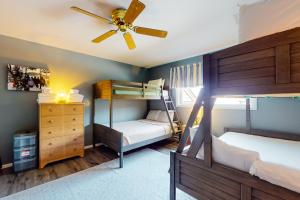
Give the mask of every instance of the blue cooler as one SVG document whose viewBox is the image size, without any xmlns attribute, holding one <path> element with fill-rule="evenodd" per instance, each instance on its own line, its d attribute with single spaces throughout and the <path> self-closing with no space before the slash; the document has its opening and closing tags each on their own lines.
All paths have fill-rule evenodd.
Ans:
<svg viewBox="0 0 300 200">
<path fill-rule="evenodd" d="M 14 135 L 13 150 L 14 160 L 13 158 L 14 170 L 15 172 L 19 172 L 30 169 L 36 168 L 37 164 L 37 132 L 35 131 L 19 131 Z"/>
</svg>

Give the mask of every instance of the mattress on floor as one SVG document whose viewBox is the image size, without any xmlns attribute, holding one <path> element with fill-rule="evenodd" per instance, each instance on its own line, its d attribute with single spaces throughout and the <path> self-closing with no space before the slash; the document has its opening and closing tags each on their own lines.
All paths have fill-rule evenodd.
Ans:
<svg viewBox="0 0 300 200">
<path fill-rule="evenodd" d="M 114 123 L 113 125 L 113 129 L 123 133 L 124 138 L 123 140 L 123 144 L 124 146 L 133 144 L 147 140 L 153 139 L 162 136 L 167 135 L 172 133 L 172 130 L 170 124 L 168 123 L 161 122 L 143 119 L 140 120 L 130 121 Z"/>
</svg>

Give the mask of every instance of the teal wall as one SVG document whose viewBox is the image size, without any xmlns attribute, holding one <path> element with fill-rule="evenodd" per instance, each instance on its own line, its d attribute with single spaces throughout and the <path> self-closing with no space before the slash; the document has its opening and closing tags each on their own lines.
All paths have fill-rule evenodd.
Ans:
<svg viewBox="0 0 300 200">
<path fill-rule="evenodd" d="M 259 98 L 257 101 L 258 105 L 258 109 L 251 112 L 252 127 L 262 129 L 288 132 L 300 134 L 300 125 L 299 121 L 300 117 L 300 101 L 292 98 Z M 223 133 L 224 127 L 245 127 L 245 110 L 214 109 L 213 108 L 212 119 L 212 132 L 217 135 L 221 135 Z M 165 78 L 167 81 L 167 86 L 169 83 L 169 72 L 171 67 L 174 67 L 187 64 L 191 64 L 202 60 L 202 55 L 178 61 L 166 64 L 149 69 L 148 78 L 150 79 Z M 185 122 L 188 120 L 189 115 L 191 111 L 191 107 L 178 107 L 177 109 L 182 120 Z M 151 109 L 158 109 L 162 106 L 155 102 L 151 102 Z"/>
<path fill-rule="evenodd" d="M 33 92 L 19 92 L 7 90 L 7 64 L 13 64 L 48 67 L 51 73 L 51 85 L 58 88 L 67 86 L 71 88 L 78 88 L 85 97 L 86 108 L 85 115 L 85 144 L 89 146 L 92 142 L 91 119 L 92 85 L 99 80 L 108 79 L 139 81 L 145 81 L 147 70 L 140 68 L 136 68 L 126 64 L 98 58 L 69 51 L 25 41 L 4 36 L 0 36 L 0 153 L 4 163 L 8 163 L 12 161 L 12 141 L 13 135 L 17 130 L 32 129 L 38 129 L 38 114 L 37 93 Z M 130 101 L 116 101 L 114 105 L 115 110 L 114 117 L 114 121 L 120 121 L 143 118 L 145 114 L 147 106 L 146 101 L 138 101 L 134 102 Z M 97 100 L 96 105 L 98 111 L 96 114 L 96 121 L 99 123 L 108 123 L 108 106 L 107 102 Z"/>
<path fill-rule="evenodd" d="M 12 161 L 12 139 L 13 135 L 17 130 L 32 129 L 38 129 L 38 116 L 37 93 L 31 92 L 21 92 L 9 91 L 6 89 L 7 75 L 6 64 L 13 64 L 48 67 L 51 72 L 51 82 L 54 87 L 62 87 L 67 86 L 71 88 L 78 88 L 85 97 L 86 108 L 85 115 L 85 144 L 89 146 L 92 142 L 91 121 L 92 84 L 99 80 L 110 79 L 137 81 L 144 81 L 148 79 L 165 78 L 167 87 L 169 84 L 169 71 L 171 67 L 189 64 L 202 61 L 202 56 L 198 56 L 162 65 L 146 70 L 142 68 L 137 68 L 126 64 L 77 53 L 34 43 L 8 37 L 0 35 L 0 145 L 0 153 L 4 163 L 8 163 Z M 254 128 L 283 131 L 295 133 L 300 133 L 300 123 L 298 123 L 300 116 L 300 101 L 289 98 L 280 98 L 275 99 L 258 99 L 258 111 L 252 111 L 252 123 Z M 213 133 L 219 135 L 223 133 L 223 128 L 227 126 L 234 127 L 245 126 L 245 111 L 241 110 L 227 110 L 213 109 Z M 146 113 L 147 105 L 145 101 L 115 101 L 114 106 L 114 121 L 122 121 L 143 118 Z M 108 122 L 108 102 L 96 100 L 96 107 L 98 111 L 96 114 L 96 122 L 104 124 Z M 179 107 L 178 110 L 180 115 L 185 122 L 188 119 L 191 108 L 185 107 Z M 157 102 L 152 101 L 149 105 L 153 108 L 159 108 L 162 106 Z"/>
</svg>

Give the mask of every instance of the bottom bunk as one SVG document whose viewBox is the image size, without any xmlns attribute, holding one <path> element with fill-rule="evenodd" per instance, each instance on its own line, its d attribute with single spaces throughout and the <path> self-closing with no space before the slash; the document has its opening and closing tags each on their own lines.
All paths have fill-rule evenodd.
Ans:
<svg viewBox="0 0 300 200">
<path fill-rule="evenodd" d="M 184 154 L 175 153 L 171 153 L 171 182 L 170 195 L 171 199 L 176 199 L 176 187 L 188 193 L 198 199 L 213 199 L 217 200 L 225 199 L 232 200 L 236 199 L 249 200 L 253 199 L 258 200 L 280 200 L 284 199 L 293 200 L 300 200 L 300 159 L 299 155 L 300 151 L 300 144 L 299 140 L 297 141 L 278 139 L 233 132 L 227 132 L 222 136 L 212 141 L 213 145 L 212 154 L 214 161 L 211 168 L 206 166 L 203 159 L 203 149 L 201 148 L 195 159 Z"/>
<path fill-rule="evenodd" d="M 96 141 L 101 143 L 105 145 L 113 150 L 119 154 L 120 158 L 120 167 L 123 167 L 123 153 L 134 149 L 154 143 L 163 140 L 173 137 L 172 128 L 169 122 L 161 122 L 152 120 L 144 119 L 139 120 L 114 123 L 112 129 L 107 126 L 99 124 L 94 124 L 94 147 Z M 174 124 L 172 125 L 175 127 L 178 125 Z"/>
</svg>

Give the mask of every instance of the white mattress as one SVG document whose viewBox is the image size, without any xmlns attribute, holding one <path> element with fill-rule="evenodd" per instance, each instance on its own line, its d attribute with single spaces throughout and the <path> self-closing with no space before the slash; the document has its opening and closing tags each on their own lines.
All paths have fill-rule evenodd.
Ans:
<svg viewBox="0 0 300 200">
<path fill-rule="evenodd" d="M 260 155 L 260 160 L 267 162 L 270 162 L 276 164 L 284 165 L 288 167 L 293 168 L 300 171 L 300 141 L 293 141 L 278 139 L 264 137 L 251 135 L 240 133 L 231 132 L 227 132 L 218 138 L 226 143 L 237 147 L 258 152 Z"/>
<path fill-rule="evenodd" d="M 123 133 L 124 138 L 123 140 L 123 144 L 124 146 L 133 144 L 147 140 L 166 135 L 170 134 L 172 131 L 170 124 L 168 123 L 159 122 L 150 120 L 142 119 L 143 120 L 130 121 L 114 123 L 113 125 L 113 129 Z"/>
<path fill-rule="evenodd" d="M 221 140 L 228 144 L 245 149 L 255 151 L 259 153 L 260 159 L 254 162 L 249 172 L 263 180 L 267 181 L 273 184 L 281 186 L 296 192 L 300 193 L 300 141 L 293 141 L 278 139 L 263 137 L 231 132 L 228 132 L 220 137 Z"/>
</svg>

